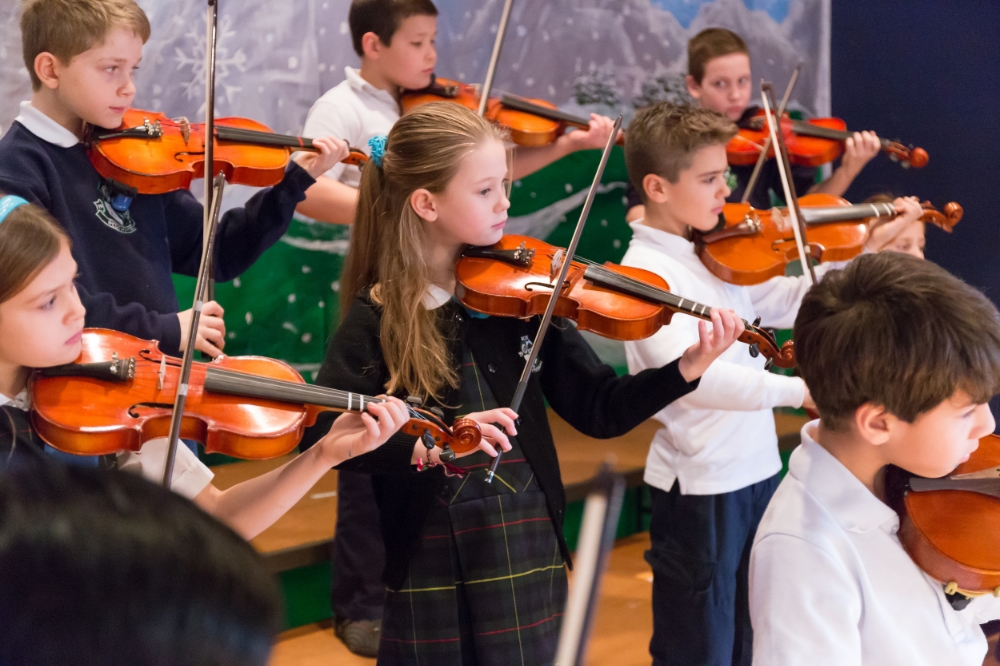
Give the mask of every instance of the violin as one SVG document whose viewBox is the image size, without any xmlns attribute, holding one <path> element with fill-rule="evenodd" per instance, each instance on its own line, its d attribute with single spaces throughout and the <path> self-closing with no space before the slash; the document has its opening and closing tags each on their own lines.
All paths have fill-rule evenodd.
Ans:
<svg viewBox="0 0 1000 666">
<path fill-rule="evenodd" d="M 181 361 L 159 352 L 155 343 L 107 329 L 84 329 L 81 355 L 74 364 L 36 370 L 30 381 L 31 421 L 42 440 L 59 450 L 80 455 L 102 455 L 124 451 L 138 451 L 147 440 L 168 435 Z M 266 459 L 288 454 L 298 444 L 306 427 L 311 426 L 322 411 L 360 412 L 380 398 L 306 384 L 301 376 L 286 363 L 265 357 L 220 357 L 208 363 L 193 362 L 180 436 L 204 443 L 207 452 L 216 452 L 243 459 Z M 482 438 L 478 423 L 460 417 L 449 427 L 438 412 L 421 410 L 408 402 L 411 418 L 400 431 L 419 437 L 425 446 L 441 448 L 445 460 L 449 451 L 461 453 L 474 449 Z"/>
<path fill-rule="evenodd" d="M 638 268 L 573 260 L 553 314 L 575 321 L 579 328 L 615 340 L 639 340 L 653 335 L 661 326 L 669 324 L 674 313 L 679 312 L 706 320 L 710 319 L 710 307 L 689 300 L 670 292 L 668 283 L 655 273 Z M 566 258 L 564 250 L 533 238 L 510 234 L 502 237 L 499 243 L 488 247 L 469 247 L 456 264 L 456 297 L 468 308 L 491 315 L 526 319 L 543 313 L 551 296 L 554 280 Z M 795 365 L 793 344 L 787 341 L 780 349 L 771 334 L 757 326 L 759 320 L 751 324 L 744 321 L 745 329 L 739 340 L 749 345 L 751 356 L 764 355 L 770 364 L 789 369 Z"/>
<path fill-rule="evenodd" d="M 717 231 L 693 234 L 696 250 L 704 265 L 716 276 L 729 283 L 739 285 L 754 285 L 784 274 L 788 263 L 799 259 L 792 228 L 783 209 L 760 210 L 752 208 L 749 204 L 727 203 L 723 209 L 724 226 Z M 806 230 L 806 252 L 817 262 L 846 261 L 860 254 L 868 237 L 868 220 L 896 216 L 897 212 L 891 203 L 850 204 L 846 199 L 823 193 L 812 193 L 798 199 Z M 924 202 L 921 221 L 933 224 L 948 232 L 961 220 L 964 211 L 958 203 L 950 202 L 940 212 L 928 202 Z"/>
<path fill-rule="evenodd" d="M 779 124 L 789 152 L 789 161 L 793 164 L 814 167 L 829 163 L 844 154 L 844 141 L 854 133 L 847 130 L 845 122 L 838 118 L 814 118 L 806 120 L 794 120 L 784 114 Z M 738 133 L 727 145 L 727 158 L 730 165 L 755 165 L 768 137 L 764 111 L 762 110 L 750 118 L 749 127 L 740 128 Z M 898 142 L 880 138 L 882 150 L 903 167 L 923 168 L 930 158 L 925 150 L 918 147 L 906 146 Z M 768 157 L 774 157 L 773 145 L 769 150 Z"/>
<path fill-rule="evenodd" d="M 948 477 L 937 479 L 911 478 L 902 470 L 893 467 L 887 470 L 886 483 L 888 503 L 900 514 L 899 538 L 904 548 L 918 566 L 931 577 L 946 584 L 945 591 L 949 594 L 961 593 L 970 596 L 1000 592 L 1000 436 L 991 434 L 980 439 L 979 448 Z"/>
<path fill-rule="evenodd" d="M 88 153 L 92 164 L 102 177 L 114 180 L 143 194 L 158 194 L 188 188 L 192 180 L 205 176 L 205 124 L 192 124 L 183 118 L 175 121 L 158 112 L 130 109 L 125 112 L 122 125 L 114 131 L 98 133 L 92 132 L 88 140 Z M 281 181 L 292 152 L 301 151 L 316 151 L 311 139 L 273 133 L 267 126 L 250 119 L 230 117 L 215 119 L 215 148 L 212 173 L 224 173 L 227 182 L 258 187 L 271 186 Z M 351 147 L 351 153 L 343 162 L 359 166 L 367 160 L 366 153 Z"/>
<path fill-rule="evenodd" d="M 527 147 L 548 145 L 565 133 L 568 126 L 589 130 L 589 119 L 561 111 L 553 104 L 542 99 L 526 98 L 502 93 L 499 97 L 490 98 L 487 104 L 485 115 L 487 119 L 507 129 L 513 142 L 518 145 Z M 399 103 L 404 114 L 419 105 L 435 102 L 447 102 L 456 103 L 478 112 L 480 97 L 480 87 L 444 78 L 435 78 L 429 86 L 421 90 L 404 92 Z M 624 133 L 617 138 L 618 145 L 624 144 Z"/>
</svg>

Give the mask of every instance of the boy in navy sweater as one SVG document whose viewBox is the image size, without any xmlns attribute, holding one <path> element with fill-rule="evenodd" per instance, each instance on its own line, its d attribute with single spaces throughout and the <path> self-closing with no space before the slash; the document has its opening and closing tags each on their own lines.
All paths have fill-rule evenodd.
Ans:
<svg viewBox="0 0 1000 666">
<path fill-rule="evenodd" d="M 22 103 L 20 115 L 0 142 L 0 189 L 43 206 L 59 221 L 70 237 L 79 270 L 77 288 L 87 311 L 86 326 L 117 329 L 145 339 L 159 340 L 162 351 L 175 354 L 185 346 L 191 311 L 180 312 L 170 273 L 196 275 L 201 260 L 203 208 L 188 189 L 159 195 L 138 195 L 124 211 L 112 207 L 113 187 L 92 167 L 82 140 L 88 127 L 117 129 L 136 92 L 132 79 L 151 31 L 147 17 L 134 0 L 38 0 L 26 6 L 21 22 L 24 60 L 33 82 L 33 100 Z M 347 155 L 347 143 L 325 137 L 314 142 L 321 152 L 290 164 L 282 183 L 255 194 L 243 208 L 230 210 L 221 218 L 213 264 L 215 280 L 228 281 L 242 273 L 271 245 L 285 233 L 296 207 L 317 177 Z M 204 307 L 195 348 L 214 356 L 221 354 L 225 332 L 220 305 L 210 301 Z"/>
</svg>

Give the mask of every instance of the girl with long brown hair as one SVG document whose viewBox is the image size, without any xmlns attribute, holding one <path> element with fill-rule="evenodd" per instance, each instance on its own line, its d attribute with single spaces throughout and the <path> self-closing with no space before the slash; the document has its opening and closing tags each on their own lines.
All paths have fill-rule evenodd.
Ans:
<svg viewBox="0 0 1000 666">
<path fill-rule="evenodd" d="M 620 436 L 697 386 L 697 379 L 714 359 L 734 341 L 743 327 L 731 312 L 713 312 L 713 328 L 701 327 L 701 340 L 670 365 L 620 378 L 596 356 L 572 324 L 557 320 L 548 333 L 519 415 L 499 406 L 510 401 L 539 322 L 489 317 L 468 310 L 454 300 L 454 265 L 466 245 L 492 245 L 502 236 L 509 205 L 507 194 L 508 157 L 502 131 L 459 105 L 438 103 L 420 107 L 396 123 L 383 143 L 376 142 L 362 176 L 359 205 L 341 288 L 345 315 L 316 381 L 345 389 L 415 396 L 451 417 L 467 413 L 481 423 L 500 423 L 509 435 L 510 453 L 506 454 L 492 484 L 485 480 L 489 457 L 479 452 L 460 460 L 459 467 L 441 465 L 436 448 L 416 467 L 408 446 L 400 446 L 394 461 L 381 449 L 378 463 L 369 464 L 380 513 L 387 562 L 382 576 L 388 587 L 378 659 L 380 664 L 544 664 L 553 661 L 566 590 L 567 549 L 562 534 L 565 499 L 544 401 L 573 426 L 592 437 Z M 504 442 L 500 429 L 483 424 L 486 441 Z"/>
</svg>

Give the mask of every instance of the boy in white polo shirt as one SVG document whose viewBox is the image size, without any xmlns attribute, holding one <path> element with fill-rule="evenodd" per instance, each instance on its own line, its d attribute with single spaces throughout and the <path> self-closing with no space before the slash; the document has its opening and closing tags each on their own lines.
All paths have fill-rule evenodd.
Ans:
<svg viewBox="0 0 1000 666">
<path fill-rule="evenodd" d="M 758 522 L 777 484 L 780 465 L 772 407 L 810 405 L 804 381 L 765 371 L 763 358 L 752 358 L 746 347 L 738 344 L 723 354 L 702 378 L 699 388 L 655 415 L 664 426 L 655 434 L 646 463 L 645 480 L 651 487 L 651 550 L 645 555 L 654 572 L 653 603 L 654 631 L 650 649 L 655 665 L 750 665 L 752 636 L 747 601 L 747 572 L 750 548 Z M 632 223 L 633 237 L 621 263 L 652 271 L 665 279 L 675 293 L 712 307 L 730 308 L 749 322 L 759 315 L 766 326 L 789 327 L 809 283 L 803 278 L 781 277 L 753 287 L 730 286 L 704 268 L 689 237 L 691 229 L 707 231 L 715 227 L 729 191 L 726 181 L 726 144 L 738 129 L 722 115 L 706 109 L 660 103 L 640 110 L 629 127 L 625 153 L 630 178 L 643 195 L 646 218 Z M 625 344 L 629 371 L 633 374 L 678 358 L 698 337 L 697 319 L 677 316 L 650 338 Z"/>
<path fill-rule="evenodd" d="M 437 9 L 431 0 L 352 0 L 348 18 L 354 49 L 361 60 L 360 70 L 345 66 L 345 80 L 320 97 L 309 111 L 303 132 L 305 136 L 337 136 L 368 153 L 368 140 L 375 136 L 386 135 L 400 115 L 399 100 L 402 91 L 424 89 L 432 82 L 437 56 L 435 47 Z M 359 167 L 338 164 L 308 190 L 306 200 L 297 207 L 298 212 L 318 220 L 340 224 L 352 224 L 357 202 L 357 189 L 360 178 Z M 589 130 L 565 133 L 550 145 L 535 147 L 517 147 L 514 152 L 513 178 L 523 177 L 575 151 L 603 148 L 613 126 L 612 119 L 591 113 Z"/>
<path fill-rule="evenodd" d="M 781 483 L 761 521 L 751 555 L 750 600 L 754 632 L 754 664 L 765 666 L 981 666 L 988 646 L 979 624 L 1000 618 L 1000 599 L 989 594 L 953 606 L 939 582 L 922 572 L 904 550 L 897 535 L 899 520 L 886 495 L 888 465 L 911 476 L 939 477 L 948 474 L 977 448 L 980 438 L 994 431 L 994 419 L 986 403 L 1000 388 L 1000 314 L 984 295 L 930 262 L 896 252 L 861 255 L 842 271 L 832 271 L 804 297 L 795 325 L 797 363 L 823 417 L 802 428 L 802 445 L 792 453 L 789 473 Z"/>
</svg>

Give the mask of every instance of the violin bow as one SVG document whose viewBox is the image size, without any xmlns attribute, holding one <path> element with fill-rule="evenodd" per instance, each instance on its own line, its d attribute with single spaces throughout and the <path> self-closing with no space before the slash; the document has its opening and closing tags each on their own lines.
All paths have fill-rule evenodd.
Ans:
<svg viewBox="0 0 1000 666">
<path fill-rule="evenodd" d="M 169 433 L 167 455 L 164 468 L 163 487 L 170 489 L 186 397 L 202 308 L 205 300 L 214 300 L 214 286 L 212 258 L 225 179 L 221 173 L 213 179 L 210 175 L 214 165 L 215 124 L 214 117 L 218 0 L 207 0 L 206 39 L 206 97 L 204 202 L 203 211 L 203 251 L 195 292 L 187 343 L 183 356 L 178 388 L 174 403 Z"/>
<path fill-rule="evenodd" d="M 805 250 L 806 231 L 794 184 L 791 175 L 791 167 L 785 142 L 777 120 L 772 113 L 773 99 L 773 87 L 768 83 L 762 80 L 761 84 L 762 100 L 770 138 L 776 149 L 776 161 L 786 201 L 787 209 L 791 222 L 798 252 L 802 267 L 802 274 L 808 274 L 813 285 L 817 282 L 814 268 Z"/>
<path fill-rule="evenodd" d="M 760 174 L 763 165 L 766 161 L 769 150 L 772 144 L 770 136 L 765 139 L 764 144 L 741 199 L 741 203 L 747 203 L 755 186 Z M 801 70 L 803 63 L 800 61 L 793 71 L 785 90 L 783 97 L 776 114 L 779 119 L 783 117 L 791 94 Z"/>
<path fill-rule="evenodd" d="M 500 55 L 513 3 L 513 0 L 506 0 L 502 12 L 493 49 L 489 63 L 480 98 L 477 112 L 480 117 L 484 117 L 488 103 L 489 95 L 491 90 L 496 69 Z"/>
<path fill-rule="evenodd" d="M 212 209 L 208 212 L 209 226 L 195 289 L 194 301 L 186 346 L 184 350 L 169 430 L 167 455 L 164 468 L 163 487 L 170 488 L 186 400 L 194 356 L 197 333 L 206 292 L 208 287 L 211 251 L 214 247 L 225 179 L 224 175 L 220 172 L 213 181 L 205 179 L 213 185 Z"/>
<path fill-rule="evenodd" d="M 516 413 L 523 399 L 534 365 L 539 353 L 546 333 L 551 323 L 555 307 L 563 288 L 586 222 L 617 136 L 622 124 L 622 117 L 620 114 L 615 122 L 582 209 L 576 227 L 553 285 L 553 290 L 544 313 L 530 351 L 525 361 L 525 365 L 509 407 Z M 498 450 L 486 478 L 487 483 L 491 483 L 503 452 Z"/>
</svg>

